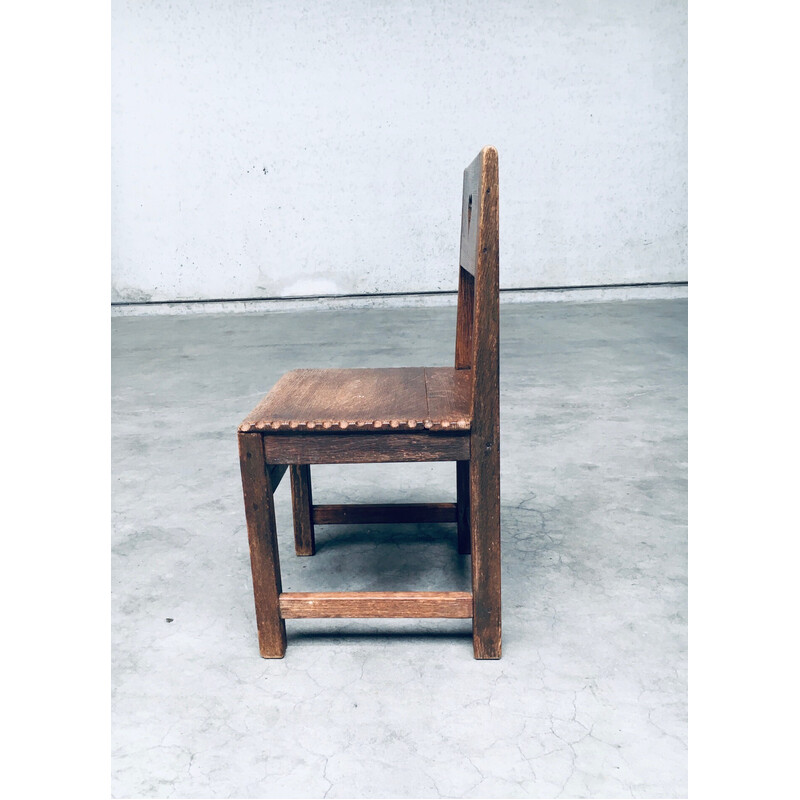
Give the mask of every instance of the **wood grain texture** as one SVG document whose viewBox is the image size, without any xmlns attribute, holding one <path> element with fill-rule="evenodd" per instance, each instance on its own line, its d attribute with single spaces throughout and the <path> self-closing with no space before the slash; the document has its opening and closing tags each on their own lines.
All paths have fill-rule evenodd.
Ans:
<svg viewBox="0 0 800 800">
<path fill-rule="evenodd" d="M 472 613 L 472 598 L 469 592 L 344 592 L 340 593 L 283 593 L 280 597 L 280 611 L 283 619 L 298 618 L 469 618 Z"/>
<path fill-rule="evenodd" d="M 294 435 L 276 434 L 267 434 L 263 436 L 265 456 L 269 461 L 297 464 L 325 464 L 448 461 L 464 460 L 469 458 L 470 438 L 467 433 L 418 433 L 399 432 L 393 435 L 377 433 L 351 433 L 343 432 L 337 435 L 307 433 Z"/>
<path fill-rule="evenodd" d="M 381 431 L 470 430 L 470 386 L 456 370 L 446 367 L 429 368 L 413 367 L 409 368 L 361 369 L 301 369 L 286 373 L 241 424 L 239 431 L 339 433 L 343 431 Z M 433 402 L 428 395 L 432 388 Z"/>
<path fill-rule="evenodd" d="M 420 503 L 418 504 L 384 504 L 380 505 L 358 504 L 336 505 L 313 505 L 313 520 L 315 524 L 364 524 L 432 522 L 447 523 L 456 521 L 456 503 Z"/>
<path fill-rule="evenodd" d="M 473 348 L 474 294 L 474 276 L 460 266 L 459 271 L 455 357 L 455 367 L 459 370 L 468 369 L 472 366 Z"/>
<path fill-rule="evenodd" d="M 290 473 L 296 556 L 313 556 L 315 552 L 315 540 L 312 509 L 312 497 L 310 465 L 291 465 Z"/>
<path fill-rule="evenodd" d="M 473 645 L 476 658 L 499 658 L 501 654 L 501 571 L 500 548 L 500 442 L 499 419 L 499 287 L 498 158 L 495 148 L 484 148 L 476 161 L 480 163 L 481 181 L 479 233 L 476 253 L 473 349 L 473 421 L 471 431 L 470 483 L 470 516 L 472 551 L 473 615 Z"/>
<path fill-rule="evenodd" d="M 278 598 L 282 590 L 272 488 L 259 434 L 239 434 L 238 439 L 245 511 L 247 525 L 259 643 L 261 655 L 266 658 L 282 658 L 285 652 L 286 644 L 285 624 L 279 613 Z"/>
<path fill-rule="evenodd" d="M 471 427 L 471 406 L 472 380 L 469 371 L 459 370 L 451 368 L 425 368 L 425 382 L 429 419 L 433 421 L 431 427 L 436 430 L 465 430 Z"/>
</svg>

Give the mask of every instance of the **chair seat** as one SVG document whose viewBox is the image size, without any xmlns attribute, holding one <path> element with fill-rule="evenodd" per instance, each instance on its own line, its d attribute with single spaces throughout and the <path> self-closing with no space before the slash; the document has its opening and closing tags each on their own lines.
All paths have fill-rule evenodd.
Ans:
<svg viewBox="0 0 800 800">
<path fill-rule="evenodd" d="M 286 373 L 241 424 L 239 432 L 255 430 L 336 432 L 361 430 L 402 431 L 469 430 L 471 425 L 471 370 L 445 367 L 413 367 L 407 368 L 335 369 L 300 369 Z"/>
</svg>

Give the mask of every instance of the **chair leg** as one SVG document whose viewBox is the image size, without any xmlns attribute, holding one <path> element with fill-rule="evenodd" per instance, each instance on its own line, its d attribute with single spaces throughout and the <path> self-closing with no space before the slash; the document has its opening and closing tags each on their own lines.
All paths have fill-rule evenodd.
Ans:
<svg viewBox="0 0 800 800">
<path fill-rule="evenodd" d="M 286 647 L 285 623 L 280 614 L 279 605 L 279 596 L 282 590 L 272 487 L 265 460 L 262 436 L 258 433 L 240 433 L 238 437 L 242 480 L 250 553 L 260 653 L 263 658 L 280 658 L 284 656 Z"/>
<path fill-rule="evenodd" d="M 496 453 L 475 447 L 476 456 L 470 460 L 470 512 L 472 555 L 473 627 L 473 646 L 475 659 L 498 659 L 501 655 L 501 593 L 499 459 Z"/>
<path fill-rule="evenodd" d="M 469 461 L 456 461 L 457 505 L 458 551 L 460 555 L 470 554 L 471 550 L 470 521 L 470 501 L 469 488 L 470 484 L 469 471 Z"/>
<path fill-rule="evenodd" d="M 315 538 L 312 514 L 312 495 L 310 471 L 310 465 L 290 465 L 290 476 L 293 512 L 295 544 L 296 556 L 313 556 L 315 552 Z"/>
</svg>

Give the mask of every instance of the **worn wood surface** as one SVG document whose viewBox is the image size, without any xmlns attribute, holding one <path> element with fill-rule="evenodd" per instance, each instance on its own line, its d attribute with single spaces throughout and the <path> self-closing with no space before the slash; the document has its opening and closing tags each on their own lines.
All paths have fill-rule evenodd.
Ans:
<svg viewBox="0 0 800 800">
<path fill-rule="evenodd" d="M 473 349 L 474 295 L 474 276 L 463 268 L 459 268 L 455 357 L 455 367 L 459 370 L 469 369 L 472 365 Z"/>
<path fill-rule="evenodd" d="M 297 556 L 313 556 L 315 552 L 315 541 L 312 511 L 312 498 L 310 466 L 303 464 L 290 466 L 290 474 L 295 542 L 295 551 Z"/>
<path fill-rule="evenodd" d="M 472 613 L 472 598 L 469 592 L 344 592 L 340 593 L 283 593 L 280 597 L 280 611 L 283 619 L 296 618 L 469 618 Z"/>
<path fill-rule="evenodd" d="M 471 430 L 470 482 L 470 514 L 472 557 L 473 609 L 473 643 L 475 658 L 500 658 L 501 652 L 500 486 L 499 375 L 499 246 L 498 203 L 498 160 L 495 148 L 484 148 L 465 174 L 465 193 L 467 189 L 467 173 L 472 176 L 478 163 L 480 167 L 480 200 L 475 272 L 475 298 L 473 344 L 473 422 Z"/>
<path fill-rule="evenodd" d="M 278 598 L 282 590 L 272 489 L 264 456 L 260 434 L 240 434 L 238 438 L 243 492 L 251 560 L 251 566 L 260 652 L 264 658 L 283 658 L 286 645 L 285 624 L 279 613 Z"/>
<path fill-rule="evenodd" d="M 458 370 L 446 367 L 426 368 L 335 369 L 299 369 L 285 374 L 240 426 L 240 431 L 312 431 L 318 433 L 338 433 L 342 431 L 383 431 L 468 430 L 470 426 L 470 399 L 471 385 Z"/>
<path fill-rule="evenodd" d="M 456 503 L 420 503 L 418 504 L 384 504 L 380 505 L 358 504 L 336 505 L 313 505 L 313 521 L 317 524 L 364 524 L 432 522 L 447 523 L 456 521 Z"/>
<path fill-rule="evenodd" d="M 464 430 L 470 428 L 470 417 L 472 382 L 469 372 L 450 368 L 426 368 L 426 394 L 431 428 L 436 431 L 455 430 Z"/>
<path fill-rule="evenodd" d="M 467 433 L 450 434 L 444 433 L 419 433 L 399 432 L 391 436 L 378 433 L 353 433 L 343 432 L 337 435 L 308 433 L 292 435 L 278 433 L 263 435 L 265 455 L 268 461 L 297 464 L 326 464 L 437 461 L 454 461 L 468 459 L 470 438 Z"/>
</svg>

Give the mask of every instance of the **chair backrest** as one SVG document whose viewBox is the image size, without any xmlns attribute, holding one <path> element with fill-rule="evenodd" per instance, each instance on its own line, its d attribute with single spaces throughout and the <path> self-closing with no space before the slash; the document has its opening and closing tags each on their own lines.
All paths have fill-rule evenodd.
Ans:
<svg viewBox="0 0 800 800">
<path fill-rule="evenodd" d="M 473 431 L 482 431 L 483 436 L 496 442 L 499 435 L 499 276 L 498 155 L 495 147 L 484 147 L 464 172 L 462 207 L 455 365 L 456 369 L 472 369 L 472 403 Z"/>
</svg>

